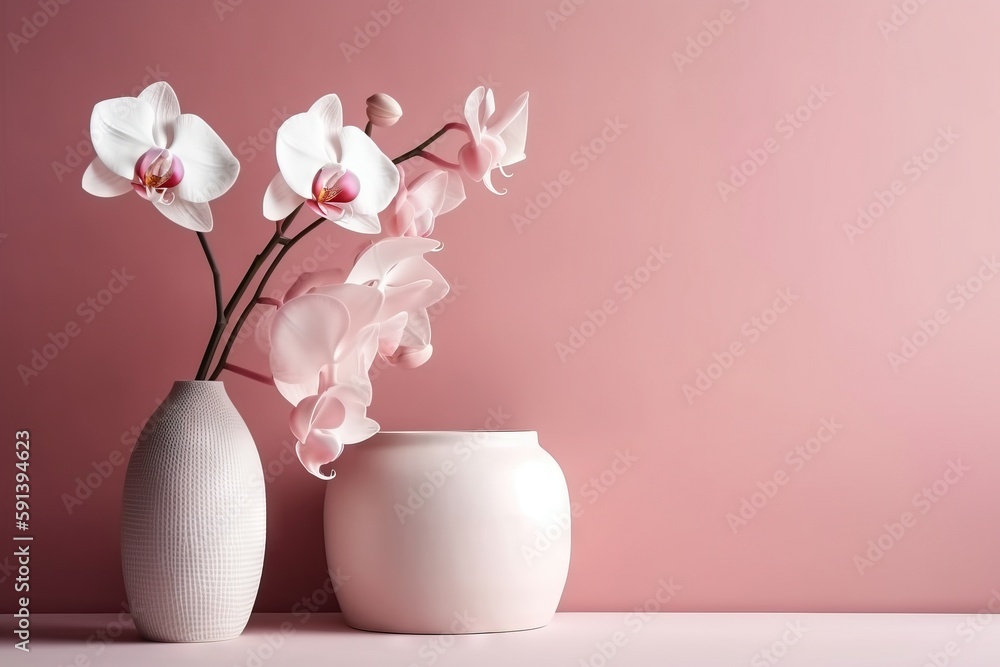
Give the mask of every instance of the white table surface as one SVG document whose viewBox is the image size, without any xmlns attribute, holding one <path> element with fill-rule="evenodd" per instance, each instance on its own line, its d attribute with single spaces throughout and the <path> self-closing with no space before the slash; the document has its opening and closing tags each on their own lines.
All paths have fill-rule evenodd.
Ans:
<svg viewBox="0 0 1000 667">
<path fill-rule="evenodd" d="M 243 636 L 232 641 L 197 644 L 159 644 L 141 640 L 130 623 L 122 624 L 114 614 L 32 615 L 30 654 L 15 649 L 11 616 L 4 617 L 0 664 L 57 667 L 124 666 L 133 667 L 236 667 L 311 667 L 321 665 L 391 667 L 510 667 L 607 667 L 716 666 L 903 667 L 1000 667 L 1000 617 L 972 615 L 664 613 L 641 616 L 618 613 L 560 613 L 547 628 L 517 633 L 453 636 L 400 635 L 360 632 L 346 627 L 339 614 L 313 614 L 309 617 L 282 614 L 255 614 Z"/>
</svg>

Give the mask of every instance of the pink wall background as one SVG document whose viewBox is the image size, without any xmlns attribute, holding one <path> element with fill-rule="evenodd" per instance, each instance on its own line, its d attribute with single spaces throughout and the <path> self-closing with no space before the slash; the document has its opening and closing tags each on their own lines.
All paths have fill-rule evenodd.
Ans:
<svg viewBox="0 0 1000 667">
<path fill-rule="evenodd" d="M 349 123 L 363 124 L 365 96 L 389 91 L 406 109 L 400 125 L 376 135 L 387 154 L 396 155 L 436 130 L 475 85 L 487 81 L 503 105 L 531 90 L 529 160 L 517 167 L 503 199 L 472 186 L 467 205 L 438 222 L 447 250 L 434 259 L 459 293 L 435 318 L 435 359 L 419 371 L 381 373 L 371 414 L 388 429 L 481 428 L 493 410 L 509 415 L 504 427 L 534 429 L 565 470 L 576 507 L 573 562 L 562 610 L 626 610 L 654 597 L 664 581 L 682 586 L 669 609 L 974 611 L 1000 587 L 1000 503 L 997 499 L 1000 297 L 997 189 L 1000 173 L 998 4 L 971 0 L 921 5 L 913 0 L 774 2 L 753 0 L 434 2 L 358 2 L 67 2 L 45 21 L 34 16 L 46 2 L 4 2 L 2 217 L 0 249 L 5 329 L 0 372 L 8 471 L 16 429 L 32 429 L 33 611 L 112 611 L 123 603 L 117 528 L 124 459 L 138 429 L 175 379 L 192 377 L 213 319 L 209 274 L 194 236 L 161 218 L 136 196 L 107 201 L 85 195 L 78 184 L 90 157 L 86 134 L 91 107 L 102 98 L 133 94 L 156 77 L 174 85 L 184 109 L 206 117 L 242 161 L 241 178 L 215 208 L 214 244 L 229 292 L 271 231 L 260 215 L 261 194 L 276 168 L 271 128 L 329 91 L 341 94 Z M 286 403 L 268 388 L 230 376 L 227 389 L 255 435 L 268 476 L 269 536 L 258 610 L 286 611 L 324 582 L 320 483 L 289 458 Z M 350 257 L 360 240 L 332 226 L 299 246 L 289 266 L 309 266 L 333 244 Z M 73 321 L 81 332 L 25 386 L 16 368 Z M 84 305 L 122 268 L 135 278 L 98 313 Z M 847 228 L 898 180 L 891 205 L 859 234 Z M 374 13 L 392 17 L 359 53 L 342 53 Z M 718 190 L 749 153 L 767 159 L 732 193 Z M 243 364 L 262 368 L 263 357 L 250 339 L 234 355 Z M 558 354 L 575 327 L 591 334 L 573 354 Z M 869 567 L 857 562 L 879 538 L 888 551 Z M 807 460 L 795 451 L 816 435 L 828 441 Z M 888 354 L 903 354 L 904 336 L 920 347 L 895 369 Z M 109 476 L 78 493 L 78 482 L 102 467 Z M 743 500 L 761 505 L 745 524 L 735 523 Z M 582 325 L 609 301 L 602 327 Z M 791 307 L 767 312 L 783 289 Z M 650 247 L 671 254 L 663 264 L 650 261 Z M 687 63 L 674 59 L 701 36 Z M 631 294 L 624 277 L 646 281 Z M 562 173 L 562 193 L 547 194 Z"/>
</svg>

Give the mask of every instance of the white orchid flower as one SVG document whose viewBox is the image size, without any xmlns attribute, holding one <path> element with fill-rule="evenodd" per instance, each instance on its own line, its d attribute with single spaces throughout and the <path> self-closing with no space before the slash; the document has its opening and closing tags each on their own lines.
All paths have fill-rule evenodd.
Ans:
<svg viewBox="0 0 1000 667">
<path fill-rule="evenodd" d="M 191 114 L 181 114 L 178 99 L 172 88 L 166 82 L 156 82 L 141 92 L 138 97 L 124 97 L 102 101 L 95 106 L 91 118 L 91 135 L 97 157 L 87 168 L 82 181 L 83 189 L 97 197 L 114 197 L 133 191 L 151 202 L 161 214 L 181 226 L 198 232 L 209 232 L 214 225 L 209 202 L 221 196 L 234 184 L 239 172 L 239 162 L 214 130 L 201 117 Z"/>
<path fill-rule="evenodd" d="M 319 215 L 353 231 L 369 234 L 378 233 L 381 228 L 377 215 L 388 206 L 399 188 L 399 174 L 392 162 L 360 128 L 343 125 L 342 103 L 335 94 L 321 97 L 307 112 L 293 115 L 284 122 L 277 132 L 276 153 L 279 171 L 266 190 L 263 203 L 264 216 L 271 220 L 282 220 L 304 202 Z"/>
</svg>

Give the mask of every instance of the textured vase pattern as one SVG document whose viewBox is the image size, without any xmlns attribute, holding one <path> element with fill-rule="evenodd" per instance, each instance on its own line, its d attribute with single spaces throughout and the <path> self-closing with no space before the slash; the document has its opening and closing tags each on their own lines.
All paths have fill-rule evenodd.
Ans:
<svg viewBox="0 0 1000 667">
<path fill-rule="evenodd" d="M 555 460 L 539 446 L 536 432 L 384 432 L 363 443 L 349 447 L 336 463 L 337 476 L 327 483 L 324 520 L 328 567 L 346 623 L 358 629 L 400 633 L 455 634 L 525 630 L 548 625 L 556 610 L 568 575 L 571 539 L 570 501 L 565 477 Z"/>
<path fill-rule="evenodd" d="M 167 399 L 158 407 L 138 439 L 127 468 L 122 511 L 122 553 L 124 577 L 130 610 L 140 634 L 147 639 L 172 642 L 218 641 L 238 637 L 248 621 L 259 586 L 263 562 L 266 527 L 264 478 L 258 452 L 249 430 L 229 398 L 221 382 L 192 381 L 175 383 Z"/>
</svg>

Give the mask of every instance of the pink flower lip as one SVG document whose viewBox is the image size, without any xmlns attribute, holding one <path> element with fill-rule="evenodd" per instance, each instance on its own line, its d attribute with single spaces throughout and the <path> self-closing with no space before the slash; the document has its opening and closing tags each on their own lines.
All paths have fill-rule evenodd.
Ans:
<svg viewBox="0 0 1000 667">
<path fill-rule="evenodd" d="M 169 150 L 157 147 L 152 147 L 141 156 L 135 165 L 135 182 L 144 187 L 156 190 L 161 189 L 168 189 L 174 187 L 180 183 L 184 175 L 184 167 L 179 157 L 173 154 Z"/>
<path fill-rule="evenodd" d="M 172 193 L 168 194 L 168 190 L 179 184 L 184 177 L 184 168 L 180 158 L 166 149 L 157 147 L 152 147 L 143 154 L 136 163 L 134 179 L 131 184 L 135 192 L 147 200 L 156 200 L 162 203 L 169 203 L 173 198 Z"/>
<path fill-rule="evenodd" d="M 488 172 L 498 165 L 500 157 L 503 153 L 504 148 L 502 142 L 498 138 L 483 134 L 482 140 L 478 143 L 473 141 L 466 144 L 459 150 L 459 163 L 468 176 L 477 182 L 482 180 Z"/>
<path fill-rule="evenodd" d="M 342 204 L 355 200 L 360 192 L 360 181 L 354 173 L 337 164 L 331 164 L 318 171 L 313 182 L 313 194 L 316 201 L 321 204 Z"/>
</svg>

